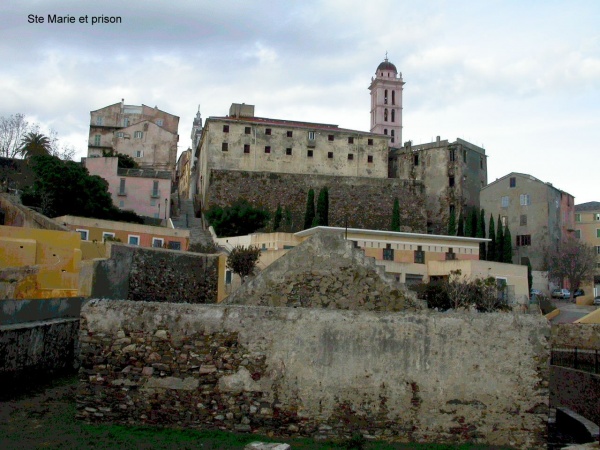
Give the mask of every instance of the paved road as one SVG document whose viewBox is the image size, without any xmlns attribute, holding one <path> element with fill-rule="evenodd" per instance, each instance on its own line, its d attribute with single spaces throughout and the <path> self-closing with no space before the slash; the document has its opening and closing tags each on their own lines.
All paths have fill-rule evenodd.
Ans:
<svg viewBox="0 0 600 450">
<path fill-rule="evenodd" d="M 593 311 L 598 308 L 597 306 L 585 305 L 577 305 L 572 303 L 567 300 L 553 300 L 556 307 L 560 309 L 560 314 L 550 321 L 553 323 L 570 323 L 575 321 L 579 319 Z"/>
</svg>

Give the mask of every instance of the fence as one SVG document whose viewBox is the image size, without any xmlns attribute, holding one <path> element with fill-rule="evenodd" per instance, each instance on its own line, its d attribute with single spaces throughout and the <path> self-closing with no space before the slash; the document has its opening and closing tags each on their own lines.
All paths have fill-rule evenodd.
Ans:
<svg viewBox="0 0 600 450">
<path fill-rule="evenodd" d="M 587 350 L 575 348 L 565 349 L 553 349 L 551 352 L 551 365 L 573 368 L 595 374 L 600 374 L 600 354 L 598 349 L 594 350 Z"/>
</svg>

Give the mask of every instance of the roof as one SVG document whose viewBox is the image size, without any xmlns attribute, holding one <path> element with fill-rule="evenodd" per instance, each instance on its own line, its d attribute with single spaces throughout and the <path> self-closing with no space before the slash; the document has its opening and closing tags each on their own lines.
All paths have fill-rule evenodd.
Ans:
<svg viewBox="0 0 600 450">
<path fill-rule="evenodd" d="M 499 178 L 480 189 L 482 190 L 486 189 L 510 177 L 514 176 L 518 176 L 531 179 L 530 180 L 538 182 L 558 191 L 564 194 L 572 196 L 572 195 L 554 186 L 549 182 L 545 182 L 533 176 L 528 174 L 515 172 L 512 172 L 500 178 Z"/>
<path fill-rule="evenodd" d="M 384 70 L 392 70 L 397 73 L 398 72 L 396 66 L 390 62 L 389 62 L 387 58 L 381 63 L 380 63 L 378 67 L 377 66 L 377 71 Z"/>
<path fill-rule="evenodd" d="M 577 205 L 575 205 L 575 211 L 577 212 L 596 211 L 600 211 L 600 202 L 596 201 L 590 201 L 592 202 L 588 202 Z"/>
<path fill-rule="evenodd" d="M 470 237 L 458 236 L 440 235 L 416 233 L 400 232 L 381 230 L 376 230 L 338 227 L 318 226 L 294 233 L 295 236 L 303 237 L 312 235 L 316 233 L 320 230 L 327 231 L 343 232 L 360 233 L 370 235 L 374 237 L 389 236 L 400 238 L 414 238 L 441 239 L 451 241 L 467 241 L 476 244 L 487 242 L 491 242 L 491 239 L 485 238 Z"/>
<path fill-rule="evenodd" d="M 371 135 L 384 138 L 389 137 L 381 134 L 349 129 L 339 128 L 338 125 L 286 120 L 268 118 L 256 117 L 211 116 L 206 121 L 219 120 L 243 123 L 255 123 L 257 124 L 299 128 L 303 128 L 311 130 L 323 130 L 353 133 L 359 133 L 362 135 Z"/>
<path fill-rule="evenodd" d="M 162 171 L 151 169 L 131 169 L 119 168 L 117 171 L 118 176 L 137 177 L 146 178 L 171 179 L 171 171 Z"/>
</svg>

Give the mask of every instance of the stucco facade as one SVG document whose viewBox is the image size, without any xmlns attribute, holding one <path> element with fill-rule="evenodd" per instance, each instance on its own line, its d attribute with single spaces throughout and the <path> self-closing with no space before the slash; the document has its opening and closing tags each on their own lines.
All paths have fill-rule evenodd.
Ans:
<svg viewBox="0 0 600 450">
<path fill-rule="evenodd" d="M 354 177 L 388 178 L 388 152 L 389 138 L 385 136 L 364 132 L 340 128 L 336 125 L 281 120 L 255 117 L 254 106 L 233 104 L 228 117 L 209 117 L 205 122 L 200 142 L 194 152 L 199 165 L 194 184 L 204 203 L 210 182 L 211 170 L 330 175 Z"/>
<path fill-rule="evenodd" d="M 181 154 L 177 162 L 176 171 L 176 176 L 175 181 L 178 191 L 180 199 L 182 200 L 190 198 L 190 187 L 191 165 L 192 152 L 190 148 Z"/>
<path fill-rule="evenodd" d="M 125 105 L 122 100 L 121 102 L 91 112 L 90 127 L 88 147 L 88 157 L 99 157 L 103 155 L 103 151 L 114 151 L 131 156 L 141 167 L 172 171 L 175 166 L 177 154 L 178 130 L 179 117 L 145 105 Z"/>
<path fill-rule="evenodd" d="M 582 287 L 591 301 L 596 296 L 600 295 L 600 202 L 594 202 L 580 204 L 575 206 L 575 236 L 582 241 L 593 247 L 596 254 L 596 268 L 592 279 L 585 283 Z"/>
<path fill-rule="evenodd" d="M 486 211 L 486 220 L 491 213 L 496 221 L 499 215 L 503 224 L 508 224 L 512 239 L 513 255 L 513 262 L 519 264 L 526 264 L 528 259 L 534 270 L 543 270 L 544 255 L 550 246 L 555 246 L 569 235 L 574 229 L 574 197 L 528 174 L 517 173 L 513 172 L 489 184 L 481 190 L 481 207 Z"/>
<path fill-rule="evenodd" d="M 455 141 L 441 140 L 438 136 L 435 142 L 418 145 L 414 145 L 409 141 L 400 149 L 392 151 L 390 155 L 390 176 L 396 178 L 419 181 L 425 185 L 426 205 L 428 220 L 428 232 L 436 234 L 442 234 L 446 232 L 451 209 L 455 211 L 456 217 L 470 207 L 480 208 L 479 192 L 487 183 L 487 163 L 484 149 L 469 143 L 459 138 Z"/>
<path fill-rule="evenodd" d="M 105 179 L 108 183 L 113 202 L 118 208 L 125 210 L 131 210 L 142 216 L 166 220 L 170 217 L 171 191 L 171 172 L 148 169 L 124 169 L 118 168 L 118 157 L 98 157 L 85 159 L 85 165 L 90 174 L 99 176 Z"/>
</svg>

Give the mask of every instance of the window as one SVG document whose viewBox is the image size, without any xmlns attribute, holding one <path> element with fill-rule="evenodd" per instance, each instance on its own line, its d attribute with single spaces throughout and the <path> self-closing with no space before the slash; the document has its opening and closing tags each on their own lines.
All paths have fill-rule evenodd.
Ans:
<svg viewBox="0 0 600 450">
<path fill-rule="evenodd" d="M 368 163 L 373 163 L 373 157 L 372 155 L 368 155 L 367 160 Z"/>
<path fill-rule="evenodd" d="M 501 200 L 501 204 L 503 208 L 507 208 L 509 205 L 509 197 L 507 196 L 502 196 Z"/>
<path fill-rule="evenodd" d="M 599 238 L 600 238 L 600 229 L 596 229 L 596 237 Z"/>
<path fill-rule="evenodd" d="M 118 195 L 126 195 L 126 180 L 125 178 L 121 178 L 120 181 Z"/>
<path fill-rule="evenodd" d="M 467 150 L 465 149 L 463 149 L 463 162 L 466 163 L 467 161 Z"/>
<path fill-rule="evenodd" d="M 328 152 L 328 159 L 333 159 L 333 152 Z"/>
<path fill-rule="evenodd" d="M 159 189 L 159 184 L 158 180 L 153 180 L 153 186 L 151 196 L 154 198 L 158 198 L 160 194 Z"/>
<path fill-rule="evenodd" d="M 249 154 L 250 152 L 250 145 L 248 144 L 244 144 L 244 148 L 243 152 L 246 154 Z"/>
<path fill-rule="evenodd" d="M 222 145 L 222 150 L 223 152 L 227 152 L 228 150 L 228 144 L 227 142 L 223 142 Z"/>
<path fill-rule="evenodd" d="M 272 133 L 272 132 L 271 128 L 266 128 L 265 131 L 265 135 L 271 135 Z"/>
<path fill-rule="evenodd" d="M 119 202 L 119 207 L 122 208 L 124 207 L 124 202 L 125 201 L 121 200 Z"/>
<path fill-rule="evenodd" d="M 268 154 L 272 153 L 271 152 L 271 147 L 269 146 L 265 146 L 265 148 L 264 152 Z"/>
<path fill-rule="evenodd" d="M 367 141 L 367 145 L 372 146 L 373 144 L 373 139 L 368 139 Z"/>
<path fill-rule="evenodd" d="M 395 122 L 395 110 L 392 109 L 391 112 L 391 122 Z"/>
<path fill-rule="evenodd" d="M 133 245 L 139 245 L 139 236 L 135 235 L 128 235 L 128 244 Z"/>
<path fill-rule="evenodd" d="M 422 249 L 422 246 L 418 246 L 417 250 L 414 251 L 414 263 L 420 264 L 424 264 L 425 262 L 425 253 Z"/>
<path fill-rule="evenodd" d="M 100 146 L 101 140 L 101 135 L 95 135 L 94 138 L 94 145 L 96 146 Z"/>
<path fill-rule="evenodd" d="M 384 111 L 384 121 L 387 122 L 388 120 L 388 111 L 387 107 Z"/>
<path fill-rule="evenodd" d="M 348 160 L 352 160 L 354 159 L 354 155 L 351 153 L 349 153 L 348 156 Z"/>
<path fill-rule="evenodd" d="M 122 138 L 124 137 L 124 133 L 122 132 L 117 132 L 116 134 L 117 138 Z"/>
<path fill-rule="evenodd" d="M 150 206 L 156 206 L 157 204 L 157 203 L 156 199 L 151 199 L 150 204 Z"/>
<path fill-rule="evenodd" d="M 313 131 L 309 131 L 308 134 L 308 139 L 311 140 L 315 140 L 315 132 Z"/>
<path fill-rule="evenodd" d="M 395 131 L 393 130 L 391 130 L 391 142 L 394 143 L 395 139 Z"/>
<path fill-rule="evenodd" d="M 516 243 L 517 247 L 526 246 L 531 246 L 531 235 L 517 235 L 516 239 Z"/>
<path fill-rule="evenodd" d="M 455 179 L 454 176 L 450 176 L 449 179 L 449 187 L 454 187 L 455 183 Z"/>
<path fill-rule="evenodd" d="M 307 153 L 307 157 L 312 158 L 313 156 L 313 150 L 308 150 Z"/>
<path fill-rule="evenodd" d="M 122 121 L 123 127 L 128 127 L 129 125 L 129 119 L 127 118 L 123 118 Z"/>
<path fill-rule="evenodd" d="M 134 138 L 141 139 L 143 136 L 143 132 L 141 131 L 135 131 L 134 134 Z"/>
<path fill-rule="evenodd" d="M 581 222 L 581 214 L 575 214 L 575 222 Z"/>
<path fill-rule="evenodd" d="M 291 137 L 290 138 L 293 136 L 293 132 L 291 131 L 287 131 L 287 137 Z"/>
<path fill-rule="evenodd" d="M 392 90 L 392 105 L 395 105 L 395 91 Z"/>
<path fill-rule="evenodd" d="M 449 248 L 448 250 L 449 251 L 445 253 L 445 260 L 456 260 L 456 255 L 453 251 L 453 248 Z"/>
<path fill-rule="evenodd" d="M 224 133 L 228 133 L 229 131 L 229 125 L 223 125 L 223 131 Z"/>
<path fill-rule="evenodd" d="M 384 129 L 384 134 L 387 135 L 388 135 L 388 129 Z"/>
<path fill-rule="evenodd" d="M 481 155 L 480 160 L 480 169 L 483 169 L 484 167 L 484 159 Z"/>
<path fill-rule="evenodd" d="M 169 241 L 167 246 L 169 249 L 176 250 L 181 250 L 181 242 L 177 241 Z"/>
<path fill-rule="evenodd" d="M 354 137 L 348 137 L 348 144 L 353 144 L 354 142 Z"/>
<path fill-rule="evenodd" d="M 245 127 L 245 134 L 251 134 L 251 127 Z"/>
<path fill-rule="evenodd" d="M 334 141 L 334 135 L 328 135 L 328 141 Z"/>
<path fill-rule="evenodd" d="M 599 254 L 600 254 L 600 246 L 596 246 L 596 253 Z"/>
<path fill-rule="evenodd" d="M 419 166 L 419 154 L 417 153 L 416 152 L 413 156 L 413 165 L 415 166 Z"/>
<path fill-rule="evenodd" d="M 292 148 L 286 148 L 286 155 L 290 156 L 291 154 L 292 156 Z"/>
<path fill-rule="evenodd" d="M 160 238 L 157 238 L 153 237 L 152 242 L 152 247 L 157 248 L 162 248 L 164 244 L 164 239 Z"/>
<path fill-rule="evenodd" d="M 580 239 L 581 239 L 581 230 L 575 230 L 575 238 Z"/>
<path fill-rule="evenodd" d="M 384 104 L 387 104 L 388 102 L 388 90 L 386 90 L 388 89 L 384 90 Z"/>
<path fill-rule="evenodd" d="M 104 242 L 107 240 L 114 240 L 115 236 L 115 233 L 109 232 L 103 232 L 102 235 L 102 242 Z"/>
<path fill-rule="evenodd" d="M 521 194 L 520 197 L 520 205 L 522 206 L 526 206 L 531 204 L 530 195 L 528 194 Z"/>
<path fill-rule="evenodd" d="M 449 149 L 449 159 L 451 162 L 455 161 L 455 150 L 453 149 Z"/>
<path fill-rule="evenodd" d="M 96 125 L 98 126 L 102 126 L 103 124 L 103 118 L 101 116 L 97 116 L 99 117 L 96 117 Z"/>
<path fill-rule="evenodd" d="M 598 214 L 594 214 L 594 221 L 600 221 L 600 213 L 596 213 Z"/>
<path fill-rule="evenodd" d="M 527 224 L 527 215 L 520 215 L 520 225 L 522 226 L 526 226 Z"/>
<path fill-rule="evenodd" d="M 516 186 L 516 177 L 511 177 L 509 182 L 510 184 L 510 188 L 515 188 Z"/>
<path fill-rule="evenodd" d="M 160 127 L 162 127 L 164 123 L 163 120 L 164 119 L 157 119 L 156 121 L 156 125 Z"/>
<path fill-rule="evenodd" d="M 394 251 L 391 247 L 391 244 L 386 244 L 386 248 L 384 249 L 383 250 L 383 260 L 388 261 L 394 261 Z"/>
<path fill-rule="evenodd" d="M 88 240 L 89 232 L 88 230 L 82 229 L 76 229 L 76 231 L 80 233 L 81 239 L 86 241 Z"/>
<path fill-rule="evenodd" d="M 138 159 L 139 158 L 143 157 L 143 152 L 144 151 L 139 150 L 135 151 L 135 155 Z"/>
</svg>

